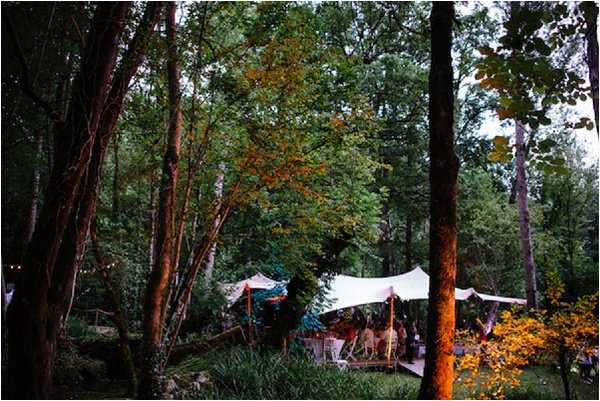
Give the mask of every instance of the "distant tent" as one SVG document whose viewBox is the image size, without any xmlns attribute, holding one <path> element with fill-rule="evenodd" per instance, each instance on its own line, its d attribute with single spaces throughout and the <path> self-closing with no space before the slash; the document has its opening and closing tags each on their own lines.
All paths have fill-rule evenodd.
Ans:
<svg viewBox="0 0 600 401">
<path fill-rule="evenodd" d="M 372 303 L 381 303 L 386 301 L 390 296 L 395 295 L 404 301 L 411 300 L 421 300 L 428 299 L 429 285 L 429 277 L 419 266 L 407 273 L 390 277 L 368 278 L 362 278 L 344 275 L 338 275 L 333 278 L 329 285 L 325 295 L 333 303 L 321 310 L 320 314 L 340 309 Z M 504 297 L 479 293 L 472 288 L 465 289 L 455 288 L 455 300 L 466 300 L 474 295 L 485 301 L 492 301 L 522 304 L 526 304 L 526 299 Z"/>
<path fill-rule="evenodd" d="M 273 280 L 259 273 L 249 278 L 235 283 L 220 284 L 220 287 L 227 300 L 227 306 L 230 307 L 241 297 L 246 289 L 271 289 L 279 285 L 283 285 L 286 283 Z"/>
</svg>

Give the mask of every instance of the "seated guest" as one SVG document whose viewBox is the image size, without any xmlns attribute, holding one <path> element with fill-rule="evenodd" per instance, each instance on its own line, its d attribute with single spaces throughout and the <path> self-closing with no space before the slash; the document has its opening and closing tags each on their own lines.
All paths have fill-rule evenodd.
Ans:
<svg viewBox="0 0 600 401">
<path fill-rule="evenodd" d="M 374 355 L 375 349 L 375 335 L 373 330 L 366 325 L 365 324 L 365 328 L 362 330 L 359 341 L 362 346 L 364 352 L 364 356 L 369 359 Z M 368 325 L 368 320 L 367 323 Z"/>
<path fill-rule="evenodd" d="M 399 356 L 403 356 L 406 352 L 406 341 L 407 335 L 406 330 L 402 321 L 398 321 L 396 325 L 396 330 L 398 334 L 398 340 L 397 353 Z"/>
<path fill-rule="evenodd" d="M 392 351 L 393 355 L 395 353 L 395 349 L 398 343 L 398 335 L 396 331 L 392 325 L 388 324 L 386 328 L 382 333 L 382 337 L 378 345 L 378 354 L 383 357 L 387 357 L 388 343 L 389 345 L 391 340 Z"/>
</svg>

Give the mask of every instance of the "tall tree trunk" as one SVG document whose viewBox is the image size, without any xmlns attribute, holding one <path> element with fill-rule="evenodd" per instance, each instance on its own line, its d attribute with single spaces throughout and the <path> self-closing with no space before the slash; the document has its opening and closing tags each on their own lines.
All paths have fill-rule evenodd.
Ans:
<svg viewBox="0 0 600 401">
<path fill-rule="evenodd" d="M 180 73 L 176 40 L 176 25 L 175 16 L 177 7 L 175 2 L 168 2 L 166 17 L 167 39 L 167 65 L 169 96 L 169 112 L 170 116 L 167 148 L 164 156 L 159 201 L 157 239 L 155 254 L 155 265 L 151 272 L 147 288 L 144 309 L 143 332 L 143 356 L 141 376 L 141 386 L 140 397 L 145 398 L 163 398 L 162 381 L 164 366 L 164 355 L 162 333 L 162 324 L 165 305 L 165 300 L 169 285 L 169 279 L 171 274 L 174 230 L 174 215 L 182 126 L 182 118 L 180 100 Z"/>
<path fill-rule="evenodd" d="M 380 251 L 380 255 L 382 259 L 382 275 L 385 277 L 392 275 L 392 243 L 389 216 L 389 208 L 387 202 L 383 203 L 381 212 L 379 228 L 380 230 L 379 245 Z"/>
<path fill-rule="evenodd" d="M 119 176 L 120 172 L 119 159 L 119 134 L 115 134 L 113 140 L 113 146 L 114 168 L 113 182 L 112 195 L 112 213 L 114 218 L 118 217 L 120 207 L 119 202 Z"/>
<path fill-rule="evenodd" d="M 150 197 L 149 201 L 150 213 L 150 224 L 149 241 L 149 245 L 148 264 L 150 268 L 149 271 L 151 271 L 155 264 L 155 260 L 154 258 L 155 254 L 156 240 L 156 229 L 157 211 L 156 186 L 156 174 L 154 168 L 150 173 Z"/>
<path fill-rule="evenodd" d="M 405 253 L 405 272 L 409 272 L 412 268 L 413 263 L 412 252 L 412 219 L 410 213 L 407 213 L 406 219 L 405 238 L 404 255 Z"/>
<path fill-rule="evenodd" d="M 2 311 L 1 311 L 2 333 L 2 337 L 4 337 L 4 333 L 6 329 L 6 312 L 8 305 L 8 303 L 6 287 L 4 279 L 4 275 L 2 267 L 0 266 L 1 291 L 1 305 Z"/>
<path fill-rule="evenodd" d="M 497 314 L 500 306 L 499 302 L 492 302 L 490 305 L 486 319 L 486 322 L 484 328 L 484 334 L 487 335 L 492 331 L 495 324 L 497 318 Z"/>
<path fill-rule="evenodd" d="M 281 346 L 291 331 L 297 327 L 309 303 L 317 293 L 318 289 L 318 280 L 325 272 L 340 271 L 341 268 L 339 260 L 340 255 L 351 243 L 352 235 L 347 233 L 340 233 L 338 237 L 330 238 L 323 248 L 322 254 L 317 256 L 312 264 L 308 264 L 304 266 L 294 274 L 287 287 L 287 296 L 281 304 L 277 320 L 275 320 L 271 333 L 271 341 L 273 346 Z"/>
<path fill-rule="evenodd" d="M 522 257 L 524 269 L 526 290 L 527 304 L 528 309 L 537 309 L 536 292 L 536 288 L 535 267 L 532 250 L 532 244 L 530 230 L 530 221 L 527 196 L 528 190 L 527 180 L 525 166 L 525 151 L 524 128 L 520 121 L 516 121 L 516 153 L 517 187 L 519 218 L 520 232 L 522 248 Z"/>
<path fill-rule="evenodd" d="M 429 144 L 430 160 L 429 178 L 431 191 L 430 202 L 430 246 L 429 253 L 430 277 L 425 365 L 420 389 L 419 398 L 426 399 L 451 399 L 454 379 L 454 365 L 453 342 L 455 326 L 455 288 L 457 235 L 456 212 L 458 161 L 454 151 L 453 114 L 453 74 L 451 58 L 452 38 L 452 23 L 454 16 L 454 7 L 452 2 L 433 2 L 431 14 L 431 62 L 429 78 L 429 116 L 430 138 Z"/>
<path fill-rule="evenodd" d="M 30 242 L 34 232 L 37 219 L 37 215 L 40 192 L 40 187 L 41 167 L 43 157 L 44 129 L 40 128 L 36 133 L 36 149 L 32 182 L 32 188 L 31 201 L 27 220 L 25 236 L 25 248 Z"/>
<path fill-rule="evenodd" d="M 16 290 L 14 303 L 9 310 L 9 381 L 11 398 L 48 398 L 52 377 L 52 370 L 58 333 L 66 308 L 75 274 L 75 266 L 57 263 L 62 245 L 66 243 L 65 234 L 70 221 L 77 210 L 77 201 L 90 160 L 103 108 L 107 98 L 110 80 L 116 61 L 118 46 L 126 15 L 131 5 L 127 2 L 119 3 L 104 3 L 98 4 L 82 57 L 79 74 L 73 86 L 72 102 L 64 123 L 57 125 L 55 141 L 55 161 L 39 220 L 24 258 L 24 269 Z M 72 247 L 78 244 L 65 244 Z"/>
<path fill-rule="evenodd" d="M 118 332 L 121 350 L 125 364 L 128 370 L 129 382 L 129 392 L 130 396 L 135 397 L 137 390 L 137 375 L 132 352 L 130 347 L 129 338 L 128 327 L 117 292 L 115 291 L 113 282 L 108 274 L 107 264 L 102 255 L 99 242 L 97 236 L 95 224 L 93 224 L 90 230 L 90 234 L 93 249 L 97 263 L 97 272 L 113 310 L 112 320 L 116 327 Z"/>
<path fill-rule="evenodd" d="M 559 347 L 559 365 L 561 377 L 562 382 L 565 395 L 565 399 L 569 400 L 572 399 L 569 380 L 570 364 L 568 363 L 568 359 L 567 350 L 565 346 L 561 344 Z"/>
<path fill-rule="evenodd" d="M 589 80 L 591 85 L 593 106 L 595 115 L 595 123 L 598 135 L 600 136 L 599 117 L 599 68 L 598 70 L 599 49 L 597 33 L 597 22 L 599 10 L 595 2 L 591 1 L 583 1 L 579 6 L 583 8 L 586 24 L 586 31 L 585 35 L 586 41 L 586 61 L 588 66 Z"/>
<path fill-rule="evenodd" d="M 221 218 L 220 213 L 223 194 L 223 190 L 225 170 L 225 165 L 221 162 L 219 165 L 219 171 L 215 180 L 214 189 L 214 201 L 216 204 L 215 210 L 217 210 L 217 215 L 214 220 L 214 225 L 219 226 L 221 222 Z M 205 277 L 206 285 L 209 285 L 212 279 L 213 270 L 215 261 L 217 246 L 216 240 L 212 245 L 208 255 L 206 264 L 205 269 Z"/>
<path fill-rule="evenodd" d="M 148 5 L 132 39 L 127 48 L 113 77 L 107 99 L 97 131 L 90 162 L 87 169 L 83 186 L 79 190 L 75 203 L 78 207 L 69 220 L 64 235 L 63 243 L 58 253 L 57 264 L 63 266 L 72 266 L 71 273 L 61 279 L 65 286 L 70 291 L 69 306 L 73 300 L 75 277 L 83 259 L 86 241 L 92 220 L 95 215 L 103 164 L 107 150 L 121 111 L 125 95 L 129 87 L 130 82 L 142 61 L 150 38 L 159 19 L 162 7 L 160 2 L 147 3 Z M 67 316 L 66 312 L 61 320 L 61 326 L 65 323 Z"/>
</svg>

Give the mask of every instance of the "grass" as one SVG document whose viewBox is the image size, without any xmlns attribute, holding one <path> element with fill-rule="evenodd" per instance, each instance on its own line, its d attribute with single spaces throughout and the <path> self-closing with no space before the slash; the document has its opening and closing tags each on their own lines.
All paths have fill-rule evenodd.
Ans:
<svg viewBox="0 0 600 401">
<path fill-rule="evenodd" d="M 308 358 L 301 356 L 286 357 L 267 351 L 252 351 L 236 348 L 222 354 L 210 354 L 201 358 L 190 357 L 177 366 L 167 371 L 168 376 L 177 375 L 181 377 L 201 371 L 207 371 L 213 386 L 207 386 L 199 393 L 185 395 L 203 398 L 234 399 L 399 399 L 416 398 L 419 380 L 407 375 L 392 375 L 355 371 L 341 371 L 337 368 L 317 366 Z"/>
<path fill-rule="evenodd" d="M 549 366 L 530 366 L 524 370 L 520 377 L 521 384 L 517 387 L 513 389 L 507 389 L 506 394 L 508 399 L 564 399 L 565 397 L 563 386 L 558 368 Z M 571 395 L 574 399 L 598 399 L 598 376 L 594 377 L 594 383 L 590 385 L 582 383 L 579 377 L 575 372 L 570 375 Z M 465 398 L 469 395 L 461 385 L 455 385 L 454 399 Z"/>
<path fill-rule="evenodd" d="M 302 356 L 283 357 L 279 354 L 263 350 L 255 351 L 242 348 L 234 348 L 220 353 L 215 352 L 199 357 L 189 357 L 178 365 L 167 370 L 167 377 L 175 375 L 181 378 L 203 371 L 207 373 L 213 383 L 194 393 L 185 393 L 185 398 L 232 399 L 416 399 L 420 380 L 413 376 L 400 372 L 393 374 L 360 370 L 341 371 L 334 367 L 325 367 L 317 366 L 307 358 Z M 512 399 L 563 399 L 564 394 L 558 370 L 550 367 L 534 366 L 525 370 L 521 377 L 521 386 L 507 391 L 507 398 Z M 598 381 L 596 376 L 595 384 L 587 385 L 580 382 L 575 374 L 571 381 L 575 396 L 579 399 L 598 399 Z M 468 394 L 458 381 L 455 386 L 454 397 L 458 399 L 468 398 Z"/>
</svg>

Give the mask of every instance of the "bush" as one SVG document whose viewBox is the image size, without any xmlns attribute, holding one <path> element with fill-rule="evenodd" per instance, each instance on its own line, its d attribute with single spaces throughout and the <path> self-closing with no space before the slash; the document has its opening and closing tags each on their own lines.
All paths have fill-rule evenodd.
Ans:
<svg viewBox="0 0 600 401">
<path fill-rule="evenodd" d="M 235 348 L 223 354 L 211 354 L 201 358 L 196 357 L 188 358 L 168 373 L 181 375 L 185 372 L 197 372 L 206 370 L 213 385 L 205 387 L 199 396 L 203 398 L 234 399 L 384 399 L 417 398 L 418 382 L 403 375 L 396 375 L 392 382 L 388 375 L 367 373 L 356 371 L 342 371 L 334 367 L 324 367 L 315 365 L 313 361 L 303 356 L 284 357 L 275 352 Z"/>
<path fill-rule="evenodd" d="M 95 331 L 82 319 L 76 316 L 71 316 L 67 321 L 66 328 L 67 334 L 69 337 L 81 339 L 92 339 L 98 337 Z"/>
<path fill-rule="evenodd" d="M 88 358 L 81 355 L 73 347 L 58 349 L 54 365 L 53 376 L 53 380 L 55 384 L 72 386 L 79 385 L 86 382 L 96 382 L 106 376 L 106 368 L 104 362 L 97 360 Z"/>
</svg>

